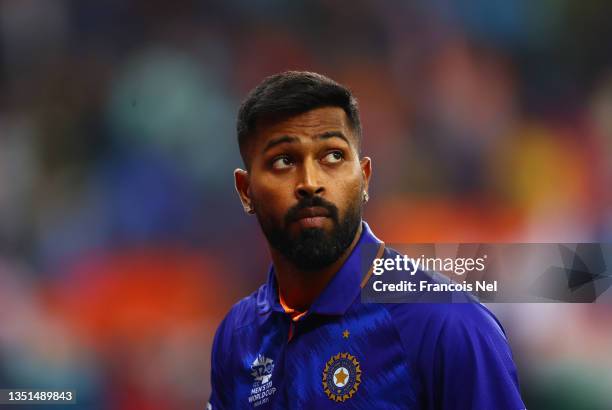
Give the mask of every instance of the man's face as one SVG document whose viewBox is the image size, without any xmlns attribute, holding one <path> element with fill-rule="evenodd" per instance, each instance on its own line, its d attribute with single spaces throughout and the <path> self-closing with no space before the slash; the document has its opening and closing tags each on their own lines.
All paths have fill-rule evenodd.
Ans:
<svg viewBox="0 0 612 410">
<path fill-rule="evenodd" d="M 323 107 L 276 122 L 260 124 L 247 150 L 252 164 L 245 183 L 241 184 L 237 175 L 237 186 L 244 202 L 249 201 L 270 244 L 299 268 L 305 270 L 315 270 L 329 265 L 337 260 L 351 244 L 360 225 L 363 199 L 370 173 L 369 158 L 359 159 L 357 137 L 351 129 L 344 111 L 338 107 Z"/>
</svg>

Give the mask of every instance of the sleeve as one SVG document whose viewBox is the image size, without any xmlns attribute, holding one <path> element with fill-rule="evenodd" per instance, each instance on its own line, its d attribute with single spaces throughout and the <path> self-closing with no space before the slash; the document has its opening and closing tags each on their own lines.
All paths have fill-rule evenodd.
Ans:
<svg viewBox="0 0 612 410">
<path fill-rule="evenodd" d="M 433 409 L 473 410 L 477 409 L 524 410 L 525 406 L 521 398 L 516 370 L 504 331 L 493 315 L 481 304 L 466 303 L 452 305 L 442 323 L 433 353 Z"/>
<path fill-rule="evenodd" d="M 231 409 L 230 397 L 231 399 L 229 380 L 224 367 L 224 355 L 228 352 L 227 343 L 229 343 L 229 331 L 227 323 L 228 316 L 222 322 L 216 332 L 213 343 L 211 358 L 211 394 L 205 410 L 214 410 Z"/>
</svg>

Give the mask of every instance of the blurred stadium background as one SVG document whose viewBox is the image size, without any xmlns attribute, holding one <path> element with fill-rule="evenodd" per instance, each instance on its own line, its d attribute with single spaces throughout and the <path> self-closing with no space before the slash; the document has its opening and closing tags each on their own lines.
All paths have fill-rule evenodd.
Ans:
<svg viewBox="0 0 612 410">
<path fill-rule="evenodd" d="M 72 387 L 78 389 L 79 409 L 203 409 L 209 393 L 209 358 L 213 331 L 232 304 L 263 282 L 269 260 L 255 219 L 245 216 L 233 190 L 232 172 L 240 163 L 234 129 L 237 108 L 245 93 L 265 76 L 287 69 L 316 70 L 352 87 L 360 101 L 365 133 L 364 153 L 373 157 L 374 175 L 366 217 L 378 235 L 389 242 L 551 242 L 608 241 L 612 240 L 612 3 L 605 1 L 430 1 L 396 2 L 352 1 L 134 1 L 0 0 L 0 387 Z M 529 409 L 612 409 L 612 306 L 599 305 L 513 305 L 493 306 L 506 328 L 518 364 L 525 401 Z"/>
</svg>

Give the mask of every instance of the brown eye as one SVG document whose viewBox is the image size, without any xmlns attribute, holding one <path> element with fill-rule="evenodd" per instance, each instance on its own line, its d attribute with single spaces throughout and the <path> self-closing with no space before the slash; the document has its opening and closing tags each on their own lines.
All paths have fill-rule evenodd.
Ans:
<svg viewBox="0 0 612 410">
<path fill-rule="evenodd" d="M 341 162 L 344 158 L 343 152 L 335 150 L 337 151 L 328 152 L 323 159 L 323 162 L 331 164 L 335 164 Z"/>
<path fill-rule="evenodd" d="M 272 162 L 272 168 L 278 170 L 286 169 L 290 167 L 292 164 L 291 160 L 286 156 L 282 156 L 275 158 Z"/>
</svg>

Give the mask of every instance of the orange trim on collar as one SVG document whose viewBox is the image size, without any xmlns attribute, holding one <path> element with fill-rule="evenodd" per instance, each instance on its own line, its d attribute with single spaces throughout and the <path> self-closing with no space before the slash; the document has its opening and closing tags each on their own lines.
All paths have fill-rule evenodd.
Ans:
<svg viewBox="0 0 612 410">
<path fill-rule="evenodd" d="M 374 265 L 373 261 L 370 267 L 370 268 L 364 277 L 360 285 L 361 288 L 364 288 L 371 276 L 373 272 Z M 380 258 L 383 254 L 384 253 L 385 245 L 383 241 L 379 246 L 375 259 L 376 259 Z"/>
<path fill-rule="evenodd" d="M 281 294 L 279 290 L 279 301 L 282 308 L 284 309 L 285 313 L 289 315 L 294 322 L 297 321 L 307 313 L 307 311 L 301 312 L 291 308 L 287 305 L 283 299 Z"/>
</svg>

